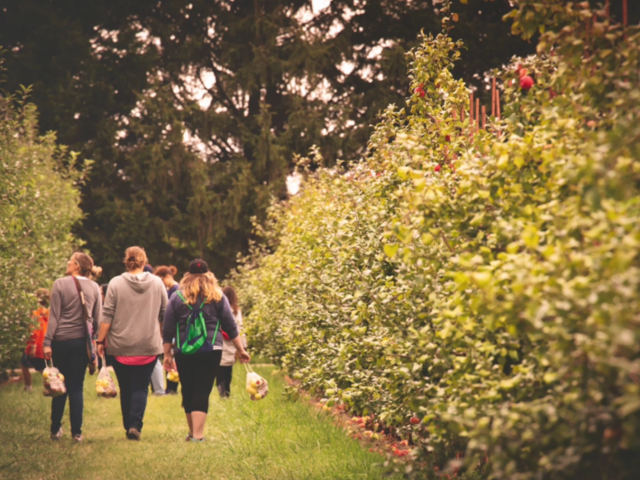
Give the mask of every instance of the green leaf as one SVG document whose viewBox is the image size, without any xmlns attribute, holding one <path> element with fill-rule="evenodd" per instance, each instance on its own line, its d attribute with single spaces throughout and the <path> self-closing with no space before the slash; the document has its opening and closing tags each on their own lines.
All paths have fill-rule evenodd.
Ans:
<svg viewBox="0 0 640 480">
<path fill-rule="evenodd" d="M 383 246 L 384 252 L 389 258 L 394 258 L 398 252 L 399 246 L 398 244 L 387 244 Z"/>
</svg>

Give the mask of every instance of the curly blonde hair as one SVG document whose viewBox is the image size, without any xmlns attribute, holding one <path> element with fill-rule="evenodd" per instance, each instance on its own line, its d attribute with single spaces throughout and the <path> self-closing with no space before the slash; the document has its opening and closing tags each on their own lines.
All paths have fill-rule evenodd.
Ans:
<svg viewBox="0 0 640 480">
<path fill-rule="evenodd" d="M 187 303 L 192 305 L 196 303 L 198 296 L 204 297 L 205 303 L 211 303 L 211 301 L 220 301 L 223 295 L 222 291 L 215 276 L 212 272 L 205 272 L 207 273 L 197 274 L 186 273 L 180 283 L 180 290 L 184 296 Z"/>
</svg>

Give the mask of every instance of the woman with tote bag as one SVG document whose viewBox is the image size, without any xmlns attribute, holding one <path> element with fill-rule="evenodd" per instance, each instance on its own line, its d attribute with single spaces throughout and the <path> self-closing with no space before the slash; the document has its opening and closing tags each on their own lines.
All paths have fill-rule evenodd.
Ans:
<svg viewBox="0 0 640 480">
<path fill-rule="evenodd" d="M 91 341 L 88 330 L 88 323 L 92 325 L 92 330 L 96 332 L 102 313 L 102 305 L 99 285 L 88 278 L 102 270 L 94 266 L 93 258 L 83 253 L 75 252 L 67 263 L 66 276 L 55 281 L 51 293 L 49 319 L 47 331 L 43 345 L 44 360 L 51 361 L 65 377 L 66 393 L 52 399 L 51 426 L 51 440 L 58 440 L 62 437 L 63 431 L 61 424 L 67 397 L 69 401 L 72 439 L 76 442 L 82 442 L 83 404 L 83 385 L 87 366 L 93 361 L 89 358 Z"/>
</svg>

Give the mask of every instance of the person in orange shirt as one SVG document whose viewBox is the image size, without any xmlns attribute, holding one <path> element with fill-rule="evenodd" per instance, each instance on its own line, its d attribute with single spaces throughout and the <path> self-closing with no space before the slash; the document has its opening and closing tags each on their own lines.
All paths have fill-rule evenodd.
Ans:
<svg viewBox="0 0 640 480">
<path fill-rule="evenodd" d="M 39 326 L 34 328 L 21 360 L 21 366 L 24 382 L 24 390 L 28 392 L 32 391 L 32 377 L 29 369 L 32 368 L 41 373 L 45 368 L 45 364 L 43 352 L 43 344 L 47 330 L 49 318 L 49 304 L 50 294 L 49 290 L 43 288 L 36 291 L 36 296 L 40 307 L 32 313 L 33 317 L 38 320 Z"/>
</svg>

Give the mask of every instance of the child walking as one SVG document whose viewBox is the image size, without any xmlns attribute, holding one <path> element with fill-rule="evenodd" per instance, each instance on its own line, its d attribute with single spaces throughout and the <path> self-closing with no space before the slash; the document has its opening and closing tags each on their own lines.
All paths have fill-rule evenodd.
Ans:
<svg viewBox="0 0 640 480">
<path fill-rule="evenodd" d="M 230 395 L 230 387 L 232 380 L 233 366 L 236 361 L 236 347 L 227 334 L 223 331 L 223 348 L 221 361 L 216 380 L 217 387 L 221 398 L 228 398 Z M 237 325 L 239 334 L 244 348 L 247 347 L 246 337 L 243 333 L 243 321 L 242 312 L 239 306 L 237 294 L 232 286 L 228 286 L 223 289 L 224 294 L 228 300 Z"/>
<path fill-rule="evenodd" d="M 21 366 L 24 382 L 24 390 L 28 392 L 32 391 L 32 380 L 30 367 L 41 373 L 45 369 L 45 364 L 43 350 L 43 345 L 47 330 L 49 319 L 49 305 L 50 293 L 48 289 L 41 288 L 36 291 L 36 296 L 40 307 L 32 313 L 34 319 L 38 320 L 38 327 L 34 328 L 22 357 L 21 362 Z"/>
</svg>

